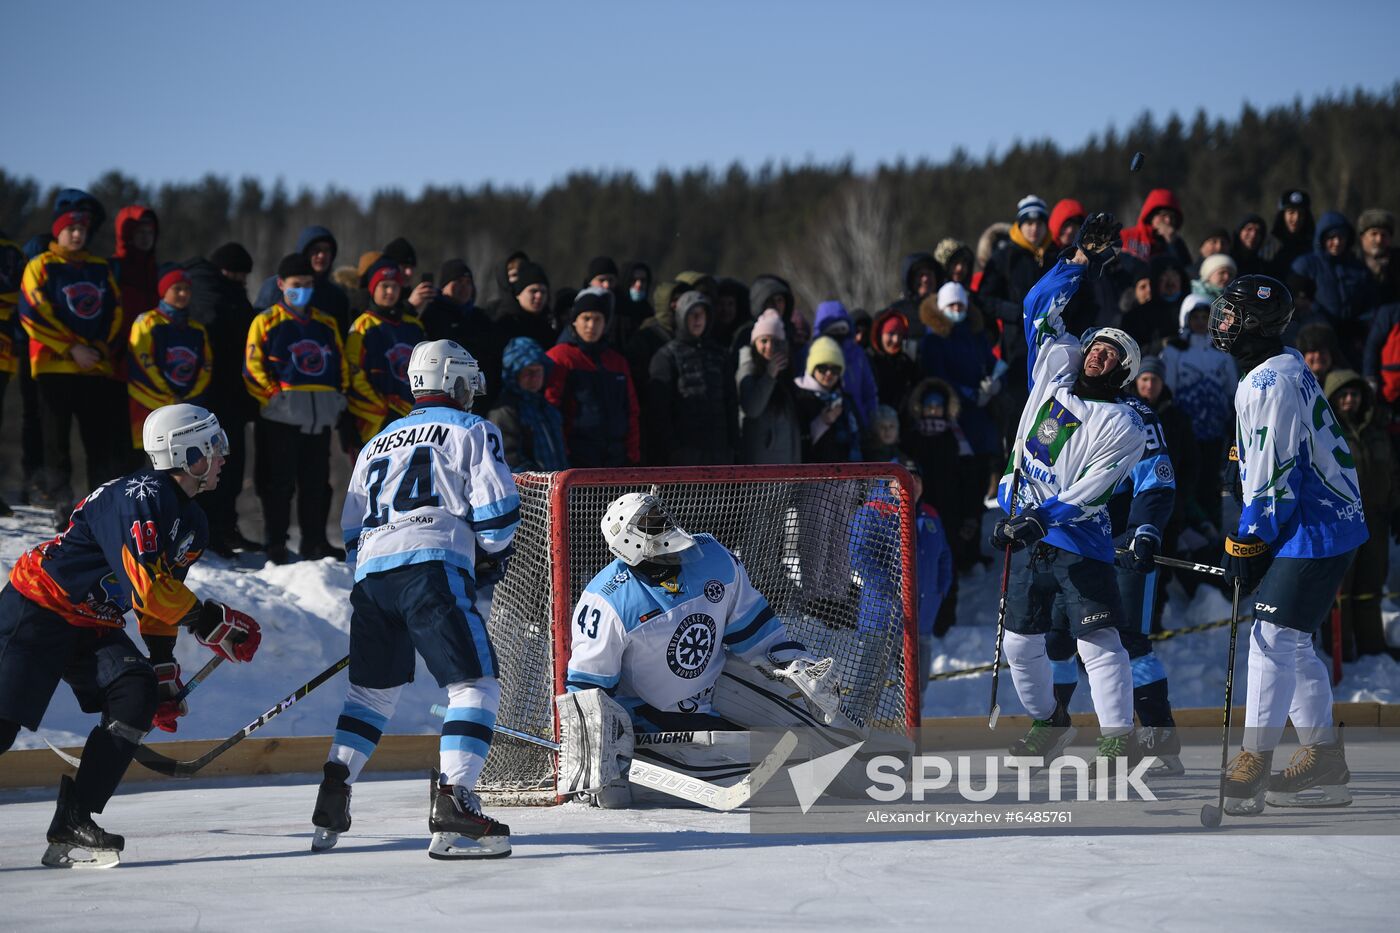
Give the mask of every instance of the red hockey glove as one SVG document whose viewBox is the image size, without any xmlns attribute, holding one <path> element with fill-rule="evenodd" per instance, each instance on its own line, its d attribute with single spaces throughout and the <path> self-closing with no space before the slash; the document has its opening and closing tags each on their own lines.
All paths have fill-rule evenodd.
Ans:
<svg viewBox="0 0 1400 933">
<path fill-rule="evenodd" d="M 227 660 L 242 662 L 250 661 L 254 656 L 261 641 L 260 626 L 250 616 L 214 600 L 205 600 L 198 614 L 190 624 L 191 630 L 199 642 Z"/>
<path fill-rule="evenodd" d="M 180 666 L 176 661 L 153 664 L 158 684 L 158 706 L 153 718 L 153 726 L 169 733 L 175 733 L 177 729 L 177 719 L 187 714 L 188 706 L 184 699 L 176 699 L 185 687 L 180 677 Z"/>
</svg>

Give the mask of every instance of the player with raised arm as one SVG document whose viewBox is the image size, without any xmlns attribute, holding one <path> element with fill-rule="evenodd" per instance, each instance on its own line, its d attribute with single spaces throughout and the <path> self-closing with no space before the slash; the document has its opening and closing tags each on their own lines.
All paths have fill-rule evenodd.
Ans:
<svg viewBox="0 0 1400 933">
<path fill-rule="evenodd" d="M 341 518 L 348 558 L 354 565 L 348 694 L 335 731 L 313 815 L 313 851 L 329 850 L 350 826 L 350 788 L 374 751 L 404 686 L 413 679 L 416 650 L 449 700 L 440 745 L 439 769 L 430 787 L 429 856 L 436 859 L 492 858 L 510 855 L 509 827 L 482 814 L 479 797 L 473 792 L 491 744 L 501 692 L 496 657 L 484 622 L 474 605 L 477 590 L 502 576 L 519 520 L 519 499 L 495 426 L 468 410 L 486 388 L 475 358 L 452 340 L 436 340 L 415 345 L 407 371 L 416 407 L 368 440 L 358 454 Z"/>
<path fill-rule="evenodd" d="M 1141 355 L 1134 339 L 1117 328 L 1100 328 L 1085 347 L 1065 330 L 1062 314 L 1088 272 L 1097 274 L 1113 257 L 1119 227 L 1110 214 L 1091 215 L 1080 229 L 1072 255 L 1061 259 L 1042 277 L 1025 299 L 1024 326 L 1029 353 L 1029 398 L 1021 416 L 1014 449 L 999 488 L 999 503 L 1010 516 L 996 522 L 991 545 L 1014 550 L 1005 625 L 1005 652 L 1019 698 L 1034 720 L 1016 753 L 1051 760 L 1064 733 L 1056 723 L 1052 668 L 1045 644 L 1057 604 L 1064 613 L 1086 670 L 1101 731 L 1097 754 L 1111 759 L 1127 754 L 1133 719 L 1131 666 L 1118 632 L 1123 613 L 1114 572 L 1114 547 L 1106 505 L 1117 487 L 1142 458 L 1146 437 L 1140 417 L 1121 400 L 1120 391 L 1135 378 Z"/>
<path fill-rule="evenodd" d="M 49 828 L 43 864 L 50 867 L 111 867 L 119 862 L 124 837 L 104 831 L 92 819 L 111 799 L 138 746 L 154 724 L 171 733 L 187 710 L 174 649 L 180 627 L 225 660 L 251 661 L 262 637 L 256 621 L 213 599 L 201 602 L 183 580 L 208 543 L 206 518 L 193 497 L 216 487 L 229 443 L 215 416 L 192 404 L 176 404 L 155 409 L 143 424 L 143 445 L 152 465 L 97 487 L 76 506 L 63 533 L 23 554 L 11 569 L 9 585 L 0 594 L 0 753 L 12 746 L 20 726 L 36 730 L 60 679 L 69 683 L 83 711 L 103 714 L 87 738 L 76 777 L 61 778 L 57 810 Z M 149 656 L 143 655 L 124 630 L 124 614 L 133 611 Z M 89 858 L 73 857 L 73 849 L 87 850 Z"/>
<path fill-rule="evenodd" d="M 573 610 L 566 694 L 557 698 L 561 727 L 560 788 L 592 792 L 590 803 L 609 808 L 630 805 L 626 763 L 631 747 L 615 751 L 615 741 L 626 743 L 632 732 L 738 730 L 744 727 L 716 714 L 714 707 L 718 681 L 730 656 L 764 673 L 756 680 L 782 683 L 811 709 L 806 724 L 831 724 L 839 718 L 840 695 L 831 659 L 819 659 L 791 637 L 762 594 L 753 587 L 740 561 L 710 534 L 691 534 L 679 527 L 657 495 L 629 493 L 610 503 L 602 519 L 602 534 L 615 559 L 592 577 Z M 738 710 L 755 725 L 767 725 L 761 690 L 744 692 L 758 698 Z"/>
<path fill-rule="evenodd" d="M 1254 619 L 1250 634 L 1246 720 L 1242 747 L 1226 770 L 1224 811 L 1236 815 L 1258 815 L 1266 803 L 1277 806 L 1338 806 L 1350 803 L 1348 770 L 1341 739 L 1333 728 L 1331 684 L 1311 641 L 1325 619 L 1355 551 L 1368 537 L 1353 458 L 1325 395 L 1299 353 L 1281 341 L 1294 309 L 1291 294 L 1280 281 L 1264 275 L 1235 278 L 1212 304 L 1210 330 L 1215 345 L 1238 361 L 1242 376 L 1235 394 L 1236 436 L 1242 503 L 1238 529 L 1225 540 L 1226 580 L 1239 585 L 1241 594 L 1255 592 Z M 1290 718 L 1302 745 L 1285 770 L 1270 777 L 1272 755 Z"/>
</svg>

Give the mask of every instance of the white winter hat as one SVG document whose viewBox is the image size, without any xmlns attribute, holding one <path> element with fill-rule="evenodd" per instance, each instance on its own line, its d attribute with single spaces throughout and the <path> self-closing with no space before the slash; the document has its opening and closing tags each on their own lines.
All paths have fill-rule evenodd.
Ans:
<svg viewBox="0 0 1400 933">
<path fill-rule="evenodd" d="M 1228 268 L 1233 276 L 1238 273 L 1238 266 L 1234 259 L 1226 253 L 1216 253 L 1204 259 L 1200 266 L 1199 275 L 1200 281 L 1208 281 L 1212 274 L 1222 268 Z"/>
<path fill-rule="evenodd" d="M 966 307 L 969 303 L 969 296 L 965 287 L 956 281 L 950 281 L 943 284 L 938 290 L 937 297 L 939 310 L 943 310 L 955 303 L 959 303 Z"/>
<path fill-rule="evenodd" d="M 1209 312 L 1211 308 L 1211 300 L 1202 295 L 1192 293 L 1185 296 L 1180 307 L 1179 318 L 1179 328 L 1183 331 L 1187 330 L 1189 314 L 1194 310 L 1199 309 Z"/>
</svg>

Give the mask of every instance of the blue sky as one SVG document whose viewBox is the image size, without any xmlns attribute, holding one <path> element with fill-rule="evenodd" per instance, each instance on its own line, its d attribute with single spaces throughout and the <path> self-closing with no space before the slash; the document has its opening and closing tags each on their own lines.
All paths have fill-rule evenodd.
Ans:
<svg viewBox="0 0 1400 933">
<path fill-rule="evenodd" d="M 648 179 L 658 167 L 852 160 L 862 169 L 900 159 L 943 159 L 959 145 L 978 155 L 1016 140 L 1048 137 L 1073 147 L 1110 125 L 1128 126 L 1143 110 L 1235 116 L 1246 100 L 1260 107 L 1360 87 L 1382 91 L 1400 78 L 1393 45 L 1400 28 L 1400 2 L 1170 2 L 1166 3 L 992 2 L 630 2 L 342 2 L 10 0 L 5 5 L 7 42 L 0 79 L 11 91 L 11 127 L 0 150 L 0 168 L 47 183 L 84 184 L 113 167 L 147 182 L 194 179 L 208 173 L 322 188 L 329 183 L 361 194 L 391 186 L 415 193 L 425 184 L 544 186 L 574 170 L 629 169 Z"/>
</svg>

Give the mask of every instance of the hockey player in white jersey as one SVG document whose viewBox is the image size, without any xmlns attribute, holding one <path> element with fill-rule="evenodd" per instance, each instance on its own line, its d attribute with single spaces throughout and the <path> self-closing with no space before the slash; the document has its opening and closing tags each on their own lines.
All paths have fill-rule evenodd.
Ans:
<svg viewBox="0 0 1400 933">
<path fill-rule="evenodd" d="M 1239 584 L 1241 594 L 1255 593 L 1254 620 L 1250 633 L 1247 706 L 1243 745 L 1227 769 L 1224 812 L 1240 815 L 1263 813 L 1264 806 L 1337 806 L 1349 804 L 1348 772 L 1341 740 L 1333 728 L 1331 686 L 1327 671 L 1314 649 L 1311 638 L 1320 628 L 1356 549 L 1369 538 L 1352 455 L 1323 392 L 1298 351 L 1284 347 L 1281 336 L 1294 312 L 1291 295 L 1281 281 L 1253 274 L 1233 280 L 1212 304 L 1211 333 L 1217 347 L 1233 356 L 1243 374 L 1235 394 L 1236 438 L 1242 509 L 1237 531 L 1226 538 L 1225 565 L 1228 582 Z M 1270 777 L 1273 753 L 1290 718 L 1302 745 L 1285 770 Z"/>
<path fill-rule="evenodd" d="M 474 607 L 475 591 L 502 575 L 519 519 L 519 497 L 495 426 L 469 411 L 474 397 L 486 390 L 476 362 L 464 348 L 446 339 L 415 345 L 407 368 L 416 408 L 390 424 L 362 447 L 353 472 L 341 517 L 347 556 L 354 566 L 348 695 L 337 725 L 313 815 L 313 851 L 329 849 L 350 826 L 350 788 L 373 752 L 393 712 L 403 685 L 412 680 L 417 652 L 449 699 L 440 745 L 440 773 L 430 785 L 430 857 L 441 859 L 501 857 L 510 854 L 509 827 L 481 814 L 479 797 L 472 793 L 491 744 L 500 695 L 496 658 L 484 622 Z"/>
<path fill-rule="evenodd" d="M 710 534 L 690 534 L 679 527 L 655 495 L 636 493 L 621 496 L 608 506 L 602 520 L 603 536 L 615 559 L 594 576 L 577 602 L 572 618 L 566 695 L 558 698 L 565 746 L 561 763 L 581 758 L 568 745 L 581 740 L 602 746 L 596 733 L 620 722 L 625 732 L 734 730 L 767 722 L 732 723 L 714 712 L 717 684 L 728 657 L 752 665 L 785 686 L 783 693 L 798 693 L 814 715 L 807 724 L 830 724 L 839 717 L 840 696 L 831 658 L 819 659 L 791 637 L 762 594 L 753 587 L 741 563 Z M 604 807 L 626 806 L 630 800 L 623 767 L 616 779 L 591 799 Z"/>
<path fill-rule="evenodd" d="M 1066 331 L 1061 314 L 1087 274 L 1096 274 L 1113 256 L 1119 228 L 1111 215 L 1095 214 L 1083 223 L 1072 255 L 1057 262 L 1026 296 L 1024 326 L 1029 353 L 1030 395 L 1018 425 L 1016 444 L 999 487 L 999 503 L 1011 516 L 998 521 L 991 540 L 996 549 L 1013 548 L 1004 645 L 1017 694 L 1034 721 L 1026 740 L 1051 760 L 1063 745 L 1036 733 L 1061 729 L 1052 719 L 1056 705 L 1046 640 L 1055 610 L 1063 611 L 1084 664 L 1099 725 L 1098 754 L 1112 759 L 1129 753 L 1133 716 L 1130 660 L 1119 635 L 1122 611 L 1115 573 L 1115 557 L 1107 502 L 1141 457 L 1147 440 L 1140 417 L 1119 399 L 1120 390 L 1135 378 L 1141 354 L 1133 337 L 1115 328 L 1100 328 L 1086 347 Z"/>
</svg>

